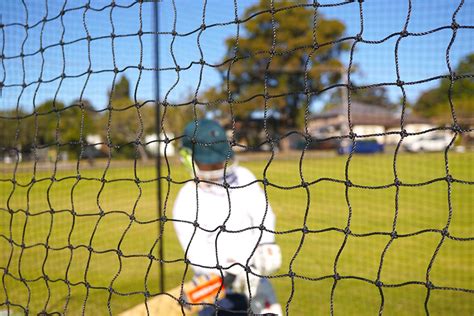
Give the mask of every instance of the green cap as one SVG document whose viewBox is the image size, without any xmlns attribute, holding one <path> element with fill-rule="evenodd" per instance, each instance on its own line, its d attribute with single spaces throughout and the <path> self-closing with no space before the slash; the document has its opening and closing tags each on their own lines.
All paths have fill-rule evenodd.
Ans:
<svg viewBox="0 0 474 316">
<path fill-rule="evenodd" d="M 224 129 L 215 121 L 207 119 L 202 119 L 195 122 L 191 122 L 185 127 L 184 134 L 182 141 L 182 146 L 194 152 L 194 161 L 205 164 L 211 164 L 223 162 L 228 158 L 232 158 L 234 154 L 228 142 Z M 192 140 L 194 136 L 195 142 L 194 147 Z"/>
</svg>

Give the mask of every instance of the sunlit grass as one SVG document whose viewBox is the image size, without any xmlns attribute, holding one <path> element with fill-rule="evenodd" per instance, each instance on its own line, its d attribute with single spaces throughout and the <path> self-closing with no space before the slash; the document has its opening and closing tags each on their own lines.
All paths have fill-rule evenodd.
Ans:
<svg viewBox="0 0 474 316">
<path fill-rule="evenodd" d="M 80 314 L 84 306 L 87 315 L 107 314 L 108 288 L 113 287 L 116 292 L 127 293 L 149 291 L 156 294 L 159 288 L 158 265 L 154 260 L 147 276 L 146 272 L 151 261 L 145 256 L 150 252 L 157 257 L 157 247 L 153 247 L 158 236 L 156 174 L 153 166 L 138 166 L 135 174 L 132 162 L 113 162 L 106 175 L 103 162 L 97 162 L 96 168 L 80 170 L 80 180 L 74 168 L 57 172 L 55 181 L 51 181 L 51 170 L 37 172 L 33 183 L 31 170 L 25 167 L 16 173 L 17 184 L 0 181 L 0 268 L 3 275 L 0 302 L 8 301 L 28 308 L 30 312 L 63 312 L 67 301 L 67 313 Z M 284 310 L 294 288 L 288 312 L 297 315 L 324 315 L 329 313 L 331 292 L 335 279 L 331 277 L 316 282 L 302 277 L 317 278 L 334 275 L 335 268 L 342 279 L 337 282 L 333 302 L 336 315 L 370 315 L 378 313 L 381 302 L 380 289 L 364 280 L 343 278 L 350 275 L 376 282 L 382 251 L 390 240 L 388 235 L 349 236 L 336 264 L 336 255 L 341 248 L 350 213 L 350 231 L 355 234 L 391 232 L 397 210 L 396 231 L 400 235 L 431 229 L 443 230 L 449 216 L 448 183 L 443 180 L 420 186 L 401 186 L 396 200 L 396 187 L 369 189 L 356 186 L 384 186 L 394 182 L 393 152 L 382 155 L 355 155 L 349 164 L 348 177 L 355 186 L 349 187 L 346 202 L 345 169 L 347 157 L 305 157 L 301 169 L 305 182 L 319 181 L 309 187 L 309 208 L 306 207 L 308 196 L 304 188 L 286 190 L 271 186 L 266 187 L 270 202 L 277 216 L 277 231 L 282 232 L 307 227 L 312 231 L 325 231 L 306 235 L 298 252 L 303 235 L 301 231 L 276 235 L 283 254 L 283 265 L 276 275 L 289 274 L 291 259 L 295 258 L 291 269 L 297 276 L 293 281 L 288 276 L 272 279 Z M 426 282 L 428 265 L 442 236 L 434 231 L 414 236 L 394 239 L 387 252 L 380 272 L 380 281 L 387 285 L 413 281 Z M 437 286 L 474 289 L 473 242 L 445 239 L 429 274 L 431 282 Z M 395 166 L 398 179 L 404 184 L 415 184 L 447 176 L 443 153 L 428 154 L 399 154 Z M 449 230 L 450 235 L 463 238 L 474 236 L 474 189 L 472 185 L 451 183 L 452 215 Z M 423 315 L 427 288 L 423 285 L 411 284 L 399 287 L 383 287 L 384 311 L 387 315 Z M 446 290 L 433 290 L 427 307 L 433 315 L 465 315 L 474 313 L 473 294 Z M 267 169 L 266 176 L 271 183 L 286 187 L 301 185 L 299 159 L 279 153 Z M 450 174 L 456 179 L 474 181 L 474 153 L 451 153 L 448 158 Z M 164 260 L 184 258 L 170 221 L 164 224 Z M 142 294 L 122 296 L 113 293 L 110 307 L 113 314 L 145 301 Z M 165 264 L 166 286 L 171 289 L 181 281 L 185 267 L 182 262 Z M 257 160 L 246 159 L 240 164 L 250 168 L 259 179 L 264 179 L 265 158 Z M 190 178 L 183 166 L 173 161 L 171 167 L 171 179 L 181 181 Z M 174 199 L 181 185 L 170 184 L 165 211 L 170 218 Z M 1 179 L 11 179 L 13 174 L 4 167 Z M 88 295 L 85 282 L 102 289 L 90 289 Z M 119 248 L 124 256 L 120 257 L 113 250 Z M 13 305 L 12 311 L 22 311 Z M 63 282 L 67 277 L 71 286 Z M 12 248 L 9 238 L 16 243 Z M 12 216 L 7 209 L 15 210 Z M 165 181 L 164 195 L 168 189 Z M 74 250 L 66 248 L 70 243 Z"/>
</svg>

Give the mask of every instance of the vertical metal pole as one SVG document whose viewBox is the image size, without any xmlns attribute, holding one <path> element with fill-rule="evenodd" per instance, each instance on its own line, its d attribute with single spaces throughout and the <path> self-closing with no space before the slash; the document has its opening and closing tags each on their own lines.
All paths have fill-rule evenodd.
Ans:
<svg viewBox="0 0 474 316">
<path fill-rule="evenodd" d="M 158 215 L 159 233 L 160 239 L 158 242 L 159 260 L 159 287 L 162 294 L 165 290 L 164 278 L 163 251 L 164 246 L 163 237 L 163 228 L 164 223 L 161 219 L 163 215 L 162 212 L 162 196 L 161 173 L 161 143 L 157 141 L 157 152 L 156 167 L 157 173 Z M 158 140 L 161 138 L 161 128 L 160 109 L 161 105 L 160 100 L 160 90 L 159 51 L 159 16 L 158 5 L 160 1 L 156 0 L 153 5 L 154 9 L 154 30 L 155 34 L 154 39 L 154 49 L 155 73 L 155 93 L 156 115 L 156 125 L 155 129 Z"/>
</svg>

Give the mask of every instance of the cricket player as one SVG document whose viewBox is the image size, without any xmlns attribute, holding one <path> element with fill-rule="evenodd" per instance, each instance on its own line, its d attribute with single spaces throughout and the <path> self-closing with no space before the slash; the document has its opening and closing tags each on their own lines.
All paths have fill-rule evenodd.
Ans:
<svg viewBox="0 0 474 316">
<path fill-rule="evenodd" d="M 254 175 L 247 169 L 237 165 L 223 128 L 213 120 L 201 119 L 186 126 L 180 154 L 184 163 L 188 166 L 193 176 L 199 178 L 198 182 L 187 182 L 181 189 L 175 201 L 173 210 L 174 226 L 180 243 L 184 250 L 196 277 L 203 277 L 209 278 L 224 275 L 223 284 L 225 291 L 225 297 L 217 301 L 219 308 L 218 315 L 236 315 L 236 311 L 246 314 L 250 304 L 251 311 L 256 314 L 282 314 L 281 306 L 277 303 L 275 294 L 269 280 L 246 272 L 244 267 L 249 267 L 253 273 L 260 275 L 271 275 L 281 266 L 281 250 L 275 243 L 274 234 L 265 231 L 275 229 L 275 216 L 270 206 L 266 201 L 264 193 Z M 216 310 L 212 305 L 199 311 L 200 316 L 215 315 Z"/>
</svg>

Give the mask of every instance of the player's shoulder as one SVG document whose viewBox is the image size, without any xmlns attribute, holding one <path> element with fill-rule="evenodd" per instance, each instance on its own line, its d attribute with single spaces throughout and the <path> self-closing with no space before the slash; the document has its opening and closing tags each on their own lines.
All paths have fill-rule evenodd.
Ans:
<svg viewBox="0 0 474 316">
<path fill-rule="evenodd" d="M 239 165 L 235 168 L 235 172 L 237 177 L 238 178 L 240 183 L 249 183 L 255 181 L 256 179 L 255 175 L 248 169 L 245 167 Z"/>
<path fill-rule="evenodd" d="M 195 198 L 195 190 L 196 190 L 194 181 L 193 183 L 192 181 L 185 183 L 180 189 L 177 195 L 176 199 L 179 200 L 191 200 Z"/>
</svg>

